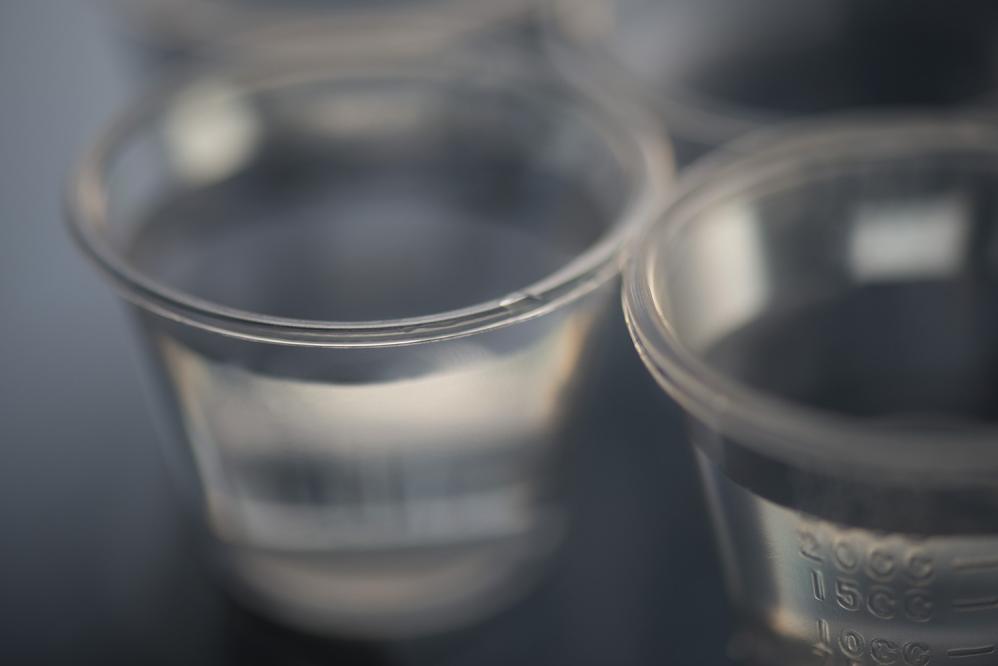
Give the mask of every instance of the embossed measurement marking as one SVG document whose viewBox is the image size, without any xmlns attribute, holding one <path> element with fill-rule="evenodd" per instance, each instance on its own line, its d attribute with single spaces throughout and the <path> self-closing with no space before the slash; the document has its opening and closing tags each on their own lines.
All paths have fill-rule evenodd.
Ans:
<svg viewBox="0 0 998 666">
<path fill-rule="evenodd" d="M 823 619 L 818 619 L 817 622 L 818 643 L 824 645 L 829 645 L 831 642 L 831 637 L 829 625 L 827 621 Z"/>
<path fill-rule="evenodd" d="M 880 636 L 866 636 L 854 628 L 842 627 L 836 634 L 834 642 L 830 624 L 823 619 L 817 619 L 817 640 L 812 646 L 812 654 L 821 659 L 823 666 L 834 664 L 848 664 L 852 666 L 869 663 L 867 657 L 879 666 L 928 666 L 932 660 L 932 650 L 928 644 L 916 641 L 903 643 Z M 976 656 L 987 652 L 973 652 L 982 648 L 956 648 L 956 656 Z M 836 653 L 844 657 L 845 661 L 835 660 Z M 952 657 L 953 649 L 946 653 Z M 993 650 L 994 646 L 986 646 Z"/>
<path fill-rule="evenodd" d="M 998 608 L 998 596 L 994 597 L 970 598 L 955 599 L 952 603 L 954 610 L 962 612 L 967 612 L 988 610 Z"/>
<path fill-rule="evenodd" d="M 816 625 L 818 640 L 812 647 L 812 653 L 821 660 L 820 663 L 827 664 L 834 654 L 831 641 L 831 632 L 828 623 L 823 619 L 818 618 Z"/>
<path fill-rule="evenodd" d="M 952 563 L 952 568 L 957 571 L 965 572 L 980 571 L 992 569 L 998 569 L 998 558 L 955 558 Z"/>
<path fill-rule="evenodd" d="M 820 571 L 811 569 L 810 573 L 811 575 L 812 591 L 815 599 L 819 601 L 824 601 L 826 595 L 823 575 Z"/>
<path fill-rule="evenodd" d="M 961 648 L 954 648 L 947 650 L 947 656 L 954 658 L 973 657 L 993 654 L 995 650 L 995 645 L 985 645 L 985 646 Z"/>
<path fill-rule="evenodd" d="M 931 621 L 935 607 L 930 586 L 935 574 L 935 562 L 931 555 L 915 545 L 883 540 L 867 539 L 840 535 L 833 540 L 823 536 L 814 526 L 804 523 L 798 529 L 800 556 L 809 561 L 808 573 L 812 597 L 819 602 L 830 602 L 845 611 L 868 614 L 879 619 L 890 620 L 900 616 L 915 622 L 923 623 Z M 976 604 L 970 602 L 966 610 L 977 610 Z M 998 596 L 994 601 L 998 609 Z"/>
<path fill-rule="evenodd" d="M 823 559 L 820 554 L 821 545 L 816 534 L 802 529 L 799 533 L 800 541 L 800 547 L 799 551 L 802 556 L 815 562 L 821 563 Z"/>
</svg>

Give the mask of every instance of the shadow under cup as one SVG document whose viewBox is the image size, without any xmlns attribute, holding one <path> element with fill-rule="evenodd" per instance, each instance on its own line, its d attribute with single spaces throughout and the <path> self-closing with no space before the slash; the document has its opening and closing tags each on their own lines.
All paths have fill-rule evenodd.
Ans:
<svg viewBox="0 0 998 666">
<path fill-rule="evenodd" d="M 313 631 L 387 637 L 443 630 L 498 609 L 524 589 L 558 540 L 567 519 L 561 479 L 565 434 L 580 386 L 591 379 L 586 350 L 597 321 L 612 311 L 620 249 L 651 208 L 669 174 L 668 151 L 639 114 L 607 109 L 579 88 L 569 88 L 541 72 L 493 61 L 488 66 L 440 61 L 394 65 L 318 67 L 264 75 L 204 75 L 138 104 L 109 131 L 81 167 L 72 197 L 73 229 L 82 246 L 133 306 L 161 382 L 164 404 L 192 464 L 182 472 L 202 498 L 210 530 L 234 588 L 263 611 Z"/>
<path fill-rule="evenodd" d="M 748 631 L 731 649 L 756 664 L 926 664 L 966 658 L 968 663 L 990 663 L 998 649 L 993 627 L 998 611 L 998 393 L 998 132 L 990 125 L 953 117 L 918 119 L 887 117 L 866 122 L 807 125 L 740 144 L 741 159 L 715 161 L 689 176 L 625 277 L 625 310 L 634 340 L 649 370 L 686 411 L 714 522 L 731 600 Z"/>
</svg>

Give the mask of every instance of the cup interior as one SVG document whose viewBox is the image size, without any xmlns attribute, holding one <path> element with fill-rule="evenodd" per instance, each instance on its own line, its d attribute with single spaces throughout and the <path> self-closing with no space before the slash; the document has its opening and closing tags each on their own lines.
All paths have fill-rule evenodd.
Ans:
<svg viewBox="0 0 998 666">
<path fill-rule="evenodd" d="M 637 187 L 632 169 L 596 117 L 574 95 L 551 83 L 526 78 L 515 84 L 500 77 L 442 76 L 384 71 L 366 72 L 254 85 L 220 78 L 204 78 L 175 90 L 131 135 L 111 162 L 107 178 L 108 216 L 99 233 L 129 268 L 158 285 L 214 305 L 276 317 L 324 321 L 382 321 L 445 312 L 496 299 L 525 288 L 557 272 L 605 238 L 621 219 Z"/>
<path fill-rule="evenodd" d="M 994 217 L 998 207 L 998 154 L 988 145 L 989 134 L 894 132 L 885 126 L 878 129 L 839 134 L 771 151 L 751 164 L 744 162 L 690 196 L 653 240 L 646 268 L 656 314 L 683 350 L 727 382 L 779 402 L 826 415 L 842 416 L 884 429 L 948 430 L 998 422 L 998 254 Z"/>
</svg>

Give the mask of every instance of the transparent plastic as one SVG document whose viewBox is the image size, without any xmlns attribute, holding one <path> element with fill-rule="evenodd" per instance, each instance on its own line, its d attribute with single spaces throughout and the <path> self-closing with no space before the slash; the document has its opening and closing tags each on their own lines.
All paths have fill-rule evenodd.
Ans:
<svg viewBox="0 0 998 666">
<path fill-rule="evenodd" d="M 451 59 L 362 66 L 342 63 L 249 73 L 215 69 L 138 102 L 104 134 L 77 172 L 70 199 L 71 227 L 82 248 L 132 306 L 157 372 L 165 406 L 188 458 L 187 479 L 198 479 L 206 518 L 234 588 L 264 611 L 309 630 L 385 637 L 439 631 L 483 616 L 521 594 L 560 537 L 566 517 L 560 480 L 568 424 L 579 388 L 588 381 L 587 351 L 595 325 L 611 310 L 621 251 L 657 204 L 672 169 L 667 146 L 643 113 L 618 100 L 611 109 L 583 88 L 567 86 L 535 64 L 493 59 L 484 64 L 463 53 Z"/>
<path fill-rule="evenodd" d="M 506 39 L 529 28 L 534 22 L 534 0 L 107 0 L 133 35 L 136 44 L 144 48 L 153 64 L 257 63 L 322 58 L 352 59 L 393 58 L 425 54 L 472 40 Z"/>
<path fill-rule="evenodd" d="M 958 116 L 886 117 L 806 125 L 747 140 L 736 147 L 742 158 L 713 160 L 692 171 L 625 274 L 625 312 L 636 346 L 653 376 L 685 409 L 715 525 L 730 595 L 748 631 L 736 649 L 755 662 L 771 664 L 881 664 L 990 663 L 998 654 L 994 625 L 998 612 L 998 332 L 998 225 L 998 129 Z"/>
</svg>

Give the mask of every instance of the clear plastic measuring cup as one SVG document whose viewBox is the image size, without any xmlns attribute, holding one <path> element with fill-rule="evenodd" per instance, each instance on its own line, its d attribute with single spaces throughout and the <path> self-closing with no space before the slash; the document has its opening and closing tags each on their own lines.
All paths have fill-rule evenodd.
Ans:
<svg viewBox="0 0 998 666">
<path fill-rule="evenodd" d="M 656 380 L 685 408 L 714 521 L 731 598 L 750 633 L 737 649 L 763 664 L 884 664 L 993 663 L 998 654 L 998 246 L 998 128 L 959 117 L 913 118 L 887 116 L 867 121 L 813 124 L 740 144 L 741 159 L 711 161 L 689 175 L 625 276 L 625 310 L 636 346 Z"/>
<path fill-rule="evenodd" d="M 588 380 L 587 349 L 595 323 L 611 310 L 620 250 L 654 208 L 671 170 L 667 147 L 640 111 L 564 84 L 537 65 L 455 54 L 453 59 L 370 65 L 317 63 L 289 70 L 208 72 L 140 101 L 112 125 L 81 164 L 71 194 L 72 229 L 82 248 L 132 306 L 163 388 L 163 402 L 191 459 L 188 478 L 198 478 L 207 522 L 235 590 L 266 612 L 319 631 L 391 636 L 446 629 L 495 609 L 523 590 L 560 536 L 566 518 L 560 484 L 564 438 L 578 388 Z"/>
<path fill-rule="evenodd" d="M 534 17 L 534 0 L 327 0 L 114 0 L 110 5 L 123 20 L 138 46 L 142 47 L 154 65 L 228 62 L 255 63 L 317 58 L 358 58 L 418 56 L 472 40 L 508 39 L 530 28 Z"/>
</svg>

